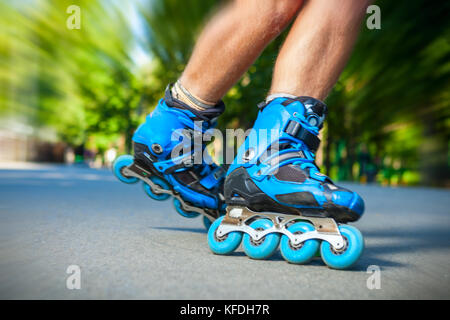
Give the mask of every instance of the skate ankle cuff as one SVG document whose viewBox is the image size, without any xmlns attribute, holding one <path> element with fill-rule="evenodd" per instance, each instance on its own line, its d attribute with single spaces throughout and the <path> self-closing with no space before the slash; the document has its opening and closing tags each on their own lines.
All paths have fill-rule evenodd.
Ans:
<svg viewBox="0 0 450 320">
<path fill-rule="evenodd" d="M 215 102 L 207 101 L 203 99 L 192 93 L 181 84 L 180 80 L 177 80 L 174 85 L 173 85 L 171 90 L 172 94 L 176 99 L 180 100 L 189 105 L 195 109 L 202 110 L 207 109 L 214 106 L 216 104 Z"/>
<path fill-rule="evenodd" d="M 285 94 L 275 94 L 269 96 L 266 100 L 258 104 L 258 108 L 262 110 L 274 100 L 278 98 L 283 98 L 286 99 L 280 103 L 286 107 L 295 102 L 300 102 L 304 107 L 304 111 L 303 115 L 307 123 L 312 126 L 316 127 L 320 130 L 323 126 L 328 111 L 325 103 L 315 98 L 307 96 L 301 96 L 292 98 Z"/>
<path fill-rule="evenodd" d="M 292 103 L 298 101 L 302 103 L 305 109 L 304 117 L 308 123 L 312 126 L 316 127 L 320 130 L 322 127 L 328 112 L 326 104 L 320 100 L 312 97 L 306 96 L 301 96 L 294 99 L 287 99 L 280 104 L 287 106 Z"/>
<path fill-rule="evenodd" d="M 166 88 L 164 98 L 165 103 L 170 107 L 174 107 L 192 112 L 195 116 L 204 121 L 210 122 L 214 120 L 224 112 L 225 106 L 224 102 L 221 99 L 216 105 L 208 107 L 203 110 L 196 109 L 182 101 L 173 97 L 172 94 L 172 88 L 174 84 L 169 84 Z"/>
</svg>

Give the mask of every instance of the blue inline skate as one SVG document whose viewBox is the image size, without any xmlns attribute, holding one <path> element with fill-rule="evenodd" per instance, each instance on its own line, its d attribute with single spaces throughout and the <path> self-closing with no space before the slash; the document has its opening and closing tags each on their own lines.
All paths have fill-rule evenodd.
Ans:
<svg viewBox="0 0 450 320">
<path fill-rule="evenodd" d="M 225 176 L 225 171 L 214 163 L 205 150 L 204 138 L 207 131 L 215 126 L 215 120 L 224 110 L 223 101 L 212 108 L 200 112 L 171 97 L 170 86 L 166 90 L 165 97 L 161 99 L 152 113 L 147 116 L 146 122 L 137 129 L 133 137 L 134 149 L 134 157 L 130 155 L 124 155 L 117 158 L 113 165 L 113 172 L 120 181 L 131 185 L 142 179 L 144 190 L 150 198 L 161 201 L 173 197 L 175 209 L 181 215 L 188 218 L 193 218 L 203 214 L 203 223 L 207 229 L 215 219 L 224 213 L 225 207 L 223 192 L 223 184 Z"/>
<path fill-rule="evenodd" d="M 303 264 L 309 262 L 319 250 L 323 260 L 330 268 L 343 269 L 348 268 L 356 262 L 362 253 L 364 246 L 363 238 L 359 230 L 343 223 L 357 221 L 364 212 L 364 203 L 361 197 L 355 193 L 336 185 L 326 176 L 320 173 L 314 161 L 320 141 L 318 135 L 326 116 L 327 110 L 326 105 L 318 100 L 310 97 L 276 98 L 268 103 L 260 104 L 260 110 L 255 124 L 228 170 L 224 190 L 228 213 L 214 222 L 208 232 L 208 240 L 211 250 L 218 254 L 228 254 L 234 251 L 242 242 L 245 253 L 250 257 L 256 259 L 267 259 L 280 247 L 281 254 L 290 263 Z"/>
</svg>

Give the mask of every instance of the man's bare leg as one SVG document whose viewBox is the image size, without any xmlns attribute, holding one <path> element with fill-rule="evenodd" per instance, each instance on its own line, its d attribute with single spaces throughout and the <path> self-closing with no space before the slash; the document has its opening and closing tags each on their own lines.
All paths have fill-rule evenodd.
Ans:
<svg viewBox="0 0 450 320">
<path fill-rule="evenodd" d="M 270 41 L 276 37 L 289 23 L 294 17 L 300 8 L 303 0 L 235 0 L 220 11 L 205 28 L 197 43 L 187 66 L 179 81 L 185 89 L 196 98 L 205 103 L 213 104 L 220 100 L 225 94 L 243 74 L 260 54 Z"/>
<path fill-rule="evenodd" d="M 366 0 L 306 0 L 302 9 L 296 19 L 280 52 L 276 62 L 270 94 L 281 93 L 291 94 L 297 96 L 309 96 L 323 100 L 335 84 L 349 57 L 358 34 L 360 25 L 370 1 Z"/>
<path fill-rule="evenodd" d="M 246 212 L 243 207 L 255 212 L 270 212 L 274 214 L 273 222 L 289 219 L 285 214 L 307 215 L 314 224 L 294 223 L 288 227 L 289 232 L 299 231 L 309 239 L 305 242 L 301 238 L 299 247 L 293 248 L 288 237 L 281 241 L 281 253 L 288 262 L 302 264 L 311 260 L 318 251 L 319 245 L 321 258 L 329 267 L 339 269 L 349 268 L 358 260 L 364 249 L 363 237 L 357 228 L 335 224 L 358 221 L 364 211 L 364 201 L 358 194 L 336 185 L 324 175 L 319 173 L 315 160 L 320 141 L 318 137 L 327 113 L 327 106 L 318 99 L 323 99 L 334 84 L 345 64 L 357 35 L 357 31 L 366 2 L 362 0 L 307 0 L 292 28 L 277 60 L 271 93 L 258 115 L 251 132 L 241 146 L 235 159 L 228 169 L 224 187 L 224 195 L 227 206 L 227 219 L 234 219 L 231 213 Z M 244 251 L 253 259 L 268 258 L 276 249 L 277 242 L 272 246 L 252 246 L 244 239 Z M 262 233 L 273 227 L 273 223 L 264 221 L 254 213 L 251 227 L 260 237 L 273 237 L 274 233 Z M 219 229 L 218 223 L 224 224 L 232 231 L 243 231 L 224 220 L 215 224 L 209 235 Z M 219 253 L 223 250 L 222 243 L 216 242 L 210 237 L 209 245 L 213 252 Z M 281 222 L 276 232 L 284 232 L 286 225 Z M 338 237 L 330 236 L 326 229 L 334 232 Z"/>
</svg>

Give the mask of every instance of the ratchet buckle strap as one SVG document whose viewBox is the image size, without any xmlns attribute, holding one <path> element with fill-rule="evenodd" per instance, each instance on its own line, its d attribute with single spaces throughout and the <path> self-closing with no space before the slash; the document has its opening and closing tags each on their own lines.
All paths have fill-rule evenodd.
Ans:
<svg viewBox="0 0 450 320">
<path fill-rule="evenodd" d="M 296 121 L 290 120 L 284 131 L 295 138 L 300 140 L 306 144 L 311 151 L 316 152 L 320 144 L 320 139 L 314 134 L 305 129 L 300 123 Z"/>
</svg>

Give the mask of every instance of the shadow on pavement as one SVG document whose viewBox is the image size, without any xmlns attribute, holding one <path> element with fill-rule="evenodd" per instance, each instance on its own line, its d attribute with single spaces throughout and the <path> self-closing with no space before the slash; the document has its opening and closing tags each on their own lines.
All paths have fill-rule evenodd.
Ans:
<svg viewBox="0 0 450 320">
<path fill-rule="evenodd" d="M 373 243 L 366 246 L 366 249 L 361 261 L 369 265 L 377 265 L 381 267 L 407 267 L 407 263 L 398 262 L 391 260 L 380 259 L 379 256 L 388 256 L 392 259 L 395 259 L 396 254 L 402 253 L 421 254 L 430 250 L 440 250 L 450 248 L 450 230 L 446 227 L 418 226 L 414 228 L 400 229 L 364 231 L 364 236 L 367 242 Z M 379 240 L 383 240 L 383 243 L 379 243 Z M 415 257 L 411 255 L 411 260 Z"/>
<path fill-rule="evenodd" d="M 184 232 L 201 233 L 206 234 L 207 232 L 208 231 L 204 228 L 188 228 L 170 227 L 151 227 L 149 228 L 159 230 L 178 231 Z"/>
<path fill-rule="evenodd" d="M 361 258 L 350 271 L 366 272 L 368 266 L 372 265 L 376 265 L 382 268 L 406 268 L 410 263 L 395 261 L 396 254 L 405 253 L 420 254 L 429 250 L 440 250 L 450 248 L 450 233 L 448 228 L 427 226 L 422 225 L 414 228 L 400 229 L 398 228 L 368 231 L 364 231 L 364 236 L 366 240 L 366 248 Z M 206 230 L 202 228 L 185 228 L 163 227 L 152 227 L 152 229 L 199 233 L 206 234 Z M 273 256 L 265 261 L 284 261 L 284 259 L 278 250 Z M 315 258 L 307 265 L 319 266 L 323 267 L 324 265 L 320 258 Z M 247 256 L 242 250 L 231 253 L 233 257 Z M 389 257 L 389 260 L 382 257 Z"/>
</svg>

